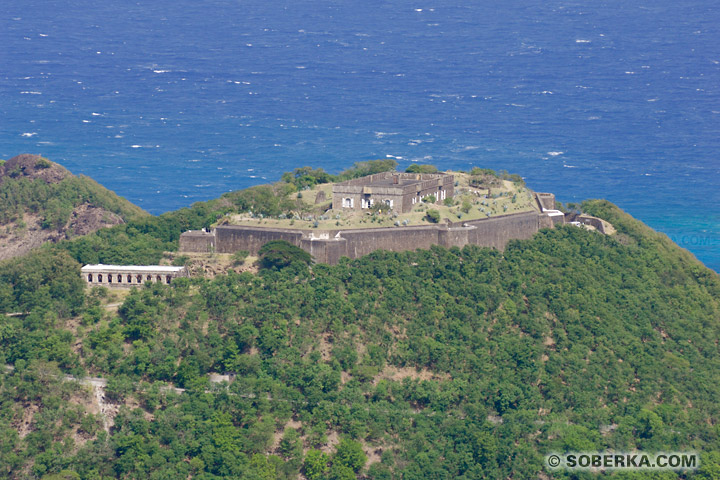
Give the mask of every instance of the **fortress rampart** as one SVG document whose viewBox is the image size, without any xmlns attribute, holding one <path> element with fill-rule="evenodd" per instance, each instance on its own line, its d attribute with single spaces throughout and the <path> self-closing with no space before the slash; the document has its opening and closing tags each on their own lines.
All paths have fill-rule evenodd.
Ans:
<svg viewBox="0 0 720 480">
<path fill-rule="evenodd" d="M 501 250 L 513 239 L 528 239 L 541 228 L 552 228 L 555 223 L 548 215 L 532 211 L 450 224 L 432 224 L 416 226 L 359 229 L 333 230 L 266 228 L 253 226 L 219 226 L 212 233 L 198 232 L 185 232 L 180 237 L 180 251 L 208 251 L 210 244 L 217 253 L 233 253 L 239 250 L 246 250 L 254 256 L 264 244 L 272 240 L 284 240 L 307 251 L 320 263 L 336 264 L 341 257 L 358 258 L 379 249 L 395 251 L 426 249 L 433 245 L 462 247 L 469 244 L 495 248 Z"/>
</svg>

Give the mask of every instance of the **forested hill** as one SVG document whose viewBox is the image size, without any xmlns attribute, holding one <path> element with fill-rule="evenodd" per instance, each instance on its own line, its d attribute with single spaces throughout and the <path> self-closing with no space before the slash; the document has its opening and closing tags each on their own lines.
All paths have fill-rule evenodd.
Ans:
<svg viewBox="0 0 720 480">
<path fill-rule="evenodd" d="M 16 368 L 0 377 L 0 472 L 9 478 L 42 478 L 62 471 L 70 478 L 264 478 L 353 479 L 597 478 L 588 472 L 575 475 L 545 471 L 541 460 L 546 452 L 590 450 L 698 451 L 703 463 L 696 473 L 651 472 L 617 478 L 717 478 L 720 471 L 720 279 L 688 253 L 606 201 L 584 202 L 583 211 L 610 221 L 619 232 L 611 237 L 571 226 L 541 231 L 530 240 L 512 241 L 504 252 L 474 247 L 374 254 L 334 266 L 308 264 L 301 256 L 264 264 L 259 272 L 180 280 L 171 286 L 149 285 L 117 300 L 101 289 L 85 293 L 71 249 L 52 249 L 5 266 L 0 273 L 0 305 L 23 301 L 29 315 L 7 318 L 0 331 L 3 360 Z M 89 394 L 62 381 L 61 371 L 108 378 L 106 397 L 115 407 L 99 415 Z M 211 371 L 237 375 L 227 387 L 208 383 Z M 180 394 L 160 387 L 164 381 L 187 390 Z"/>
<path fill-rule="evenodd" d="M 6 161 L 0 160 L 0 260 L 23 255 L 46 242 L 55 242 L 59 240 L 88 234 L 101 228 L 116 225 L 129 220 L 148 216 L 146 212 L 87 177 L 73 175 L 67 169 L 38 155 L 23 154 Z"/>
</svg>

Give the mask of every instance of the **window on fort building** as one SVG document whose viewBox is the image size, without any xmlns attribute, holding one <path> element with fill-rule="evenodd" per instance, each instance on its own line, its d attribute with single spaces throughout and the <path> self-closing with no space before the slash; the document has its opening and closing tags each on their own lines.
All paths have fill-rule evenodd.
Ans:
<svg viewBox="0 0 720 480">
<path fill-rule="evenodd" d="M 112 283 L 112 274 L 108 274 L 108 283 Z"/>
<path fill-rule="evenodd" d="M 361 208 L 366 209 L 370 207 L 371 203 L 369 199 L 365 198 L 361 199 Z"/>
<path fill-rule="evenodd" d="M 117 278 L 118 283 L 122 283 L 122 276 L 123 275 L 119 274 L 118 273 Z"/>
<path fill-rule="evenodd" d="M 93 276 L 92 274 L 88 274 L 88 278 L 87 276 L 88 282 L 93 282 Z"/>
<path fill-rule="evenodd" d="M 98 277 L 98 282 L 102 282 L 103 281 L 103 277 L 102 274 L 99 274 Z"/>
<path fill-rule="evenodd" d="M 158 282 L 162 282 L 161 276 L 159 275 L 156 276 L 156 281 Z"/>
<path fill-rule="evenodd" d="M 142 283 L 142 275 L 138 274 L 136 277 L 137 283 Z"/>
<path fill-rule="evenodd" d="M 166 283 L 169 284 L 171 283 L 171 277 L 172 276 L 168 275 L 166 277 Z"/>
<path fill-rule="evenodd" d="M 344 198 L 343 201 L 343 208 L 353 208 L 353 203 L 354 203 L 352 198 Z"/>
<path fill-rule="evenodd" d="M 152 281 L 152 277 L 151 275 L 147 275 L 147 276 L 146 280 L 148 281 Z"/>
<path fill-rule="evenodd" d="M 384 203 L 385 204 L 391 208 L 393 207 L 393 200 L 387 199 L 383 201 Z"/>
<path fill-rule="evenodd" d="M 127 278 L 127 283 L 132 283 L 132 276 L 129 274 L 127 274 L 126 280 Z"/>
</svg>

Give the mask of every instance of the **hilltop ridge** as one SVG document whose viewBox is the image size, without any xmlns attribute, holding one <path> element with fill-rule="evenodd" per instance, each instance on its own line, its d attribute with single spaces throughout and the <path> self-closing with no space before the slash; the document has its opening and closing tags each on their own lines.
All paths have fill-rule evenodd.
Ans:
<svg viewBox="0 0 720 480">
<path fill-rule="evenodd" d="M 103 228 L 120 224 L 132 219 L 150 215 L 138 207 L 86 176 L 76 176 L 64 167 L 39 155 L 21 154 L 4 162 L 0 161 L 0 260 L 21 256 L 45 243 L 89 234 Z"/>
</svg>

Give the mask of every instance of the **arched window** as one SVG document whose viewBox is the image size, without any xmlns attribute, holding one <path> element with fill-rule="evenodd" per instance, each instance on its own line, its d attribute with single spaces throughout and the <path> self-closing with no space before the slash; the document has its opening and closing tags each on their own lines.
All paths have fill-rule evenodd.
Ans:
<svg viewBox="0 0 720 480">
<path fill-rule="evenodd" d="M 103 278 L 102 274 L 98 274 L 98 282 L 103 282 Z"/>
<path fill-rule="evenodd" d="M 166 277 L 166 283 L 169 284 L 171 283 L 171 277 L 172 276 L 168 275 Z"/>
<path fill-rule="evenodd" d="M 127 283 L 132 283 L 132 276 L 129 274 L 127 274 Z"/>
<path fill-rule="evenodd" d="M 92 282 L 93 280 L 93 276 L 92 274 L 88 274 L 87 280 L 89 281 L 87 282 Z"/>
<path fill-rule="evenodd" d="M 108 274 L 108 283 L 112 283 L 112 274 Z"/>
<path fill-rule="evenodd" d="M 138 274 L 136 277 L 136 280 L 138 284 L 142 283 L 142 275 Z"/>
<path fill-rule="evenodd" d="M 146 280 L 148 281 L 152 281 L 152 276 L 148 274 Z"/>
<path fill-rule="evenodd" d="M 119 274 L 118 273 L 117 278 L 118 283 L 122 283 L 122 276 L 123 275 Z"/>
<path fill-rule="evenodd" d="M 354 203 L 352 198 L 344 198 L 343 201 L 343 208 L 353 208 L 353 205 Z"/>
<path fill-rule="evenodd" d="M 161 282 L 162 282 L 161 276 L 159 275 L 156 276 L 156 281 L 160 283 Z"/>
</svg>

